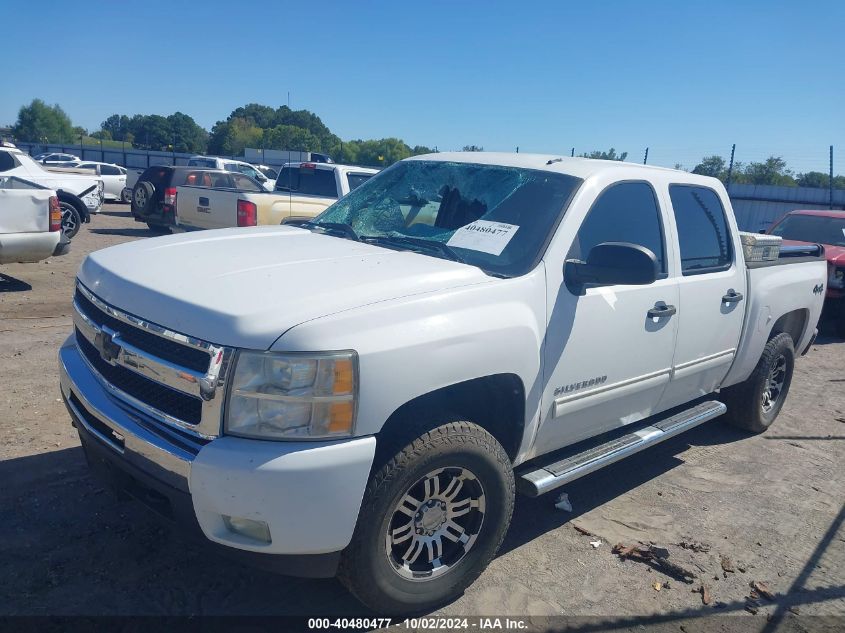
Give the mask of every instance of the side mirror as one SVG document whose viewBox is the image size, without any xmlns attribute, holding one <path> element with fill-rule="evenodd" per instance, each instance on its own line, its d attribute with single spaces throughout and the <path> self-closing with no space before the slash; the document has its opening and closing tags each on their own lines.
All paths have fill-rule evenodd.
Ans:
<svg viewBox="0 0 845 633">
<path fill-rule="evenodd" d="M 577 294 L 583 294 L 585 284 L 590 284 L 598 286 L 615 285 L 649 285 L 657 279 L 658 273 L 657 259 L 652 251 L 642 246 L 625 242 L 607 242 L 599 244 L 590 250 L 586 262 L 578 260 L 566 260 L 564 268 L 564 281 L 570 289 Z"/>
</svg>

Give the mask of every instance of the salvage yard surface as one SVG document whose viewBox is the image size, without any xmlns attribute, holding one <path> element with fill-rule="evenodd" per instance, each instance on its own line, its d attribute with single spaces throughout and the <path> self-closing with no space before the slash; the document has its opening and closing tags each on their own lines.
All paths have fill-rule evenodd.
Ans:
<svg viewBox="0 0 845 633">
<path fill-rule="evenodd" d="M 826 328 L 808 356 L 798 361 L 790 395 L 781 416 L 765 435 L 751 436 L 714 421 L 565 487 L 573 512 L 556 509 L 557 492 L 538 499 L 518 498 L 510 531 L 497 558 L 462 598 L 440 610 L 443 615 L 571 615 L 687 617 L 720 614 L 762 618 L 772 614 L 804 619 L 814 615 L 845 615 L 845 344 Z M 60 399 L 56 353 L 70 329 L 74 274 L 86 253 L 125 241 L 152 237 L 145 225 L 133 222 L 125 205 L 108 205 L 75 237 L 70 254 L 37 264 L 0 266 L 0 513 L 0 615 L 37 614 L 216 614 L 368 615 L 337 581 L 284 578 L 245 567 L 208 554 L 134 502 L 121 502 L 89 475 L 76 433 Z"/>
</svg>

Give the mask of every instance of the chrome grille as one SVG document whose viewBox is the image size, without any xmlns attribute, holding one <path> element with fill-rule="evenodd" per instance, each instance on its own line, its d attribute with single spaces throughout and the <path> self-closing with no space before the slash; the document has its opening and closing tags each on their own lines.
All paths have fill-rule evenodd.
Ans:
<svg viewBox="0 0 845 633">
<path fill-rule="evenodd" d="M 176 427 L 202 438 L 213 438 L 220 434 L 225 375 L 233 350 L 172 331 L 110 306 L 78 282 L 74 302 L 75 333 L 79 350 L 95 374 L 111 393 L 138 412 L 161 423 Z"/>
</svg>

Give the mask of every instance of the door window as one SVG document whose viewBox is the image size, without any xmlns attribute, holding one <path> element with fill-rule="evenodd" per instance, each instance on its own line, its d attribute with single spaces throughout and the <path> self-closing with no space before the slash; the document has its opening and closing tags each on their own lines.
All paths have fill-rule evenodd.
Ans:
<svg viewBox="0 0 845 633">
<path fill-rule="evenodd" d="M 242 174 L 232 174 L 232 178 L 237 189 L 250 192 L 259 192 L 263 191 L 263 187 L 249 177 Z"/>
<path fill-rule="evenodd" d="M 705 187 L 682 185 L 671 185 L 669 191 L 677 226 L 683 275 L 686 276 L 726 270 L 732 265 L 732 256 L 731 238 L 724 209 L 718 196 L 714 191 Z"/>
<path fill-rule="evenodd" d="M 101 175 L 110 175 L 108 176 L 117 175 L 121 175 L 120 171 L 117 167 L 110 165 L 101 165 L 100 168 Z"/>
<path fill-rule="evenodd" d="M 658 264 L 658 269 L 662 274 L 666 274 L 666 263 L 663 232 L 660 214 L 653 188 L 646 182 L 623 182 L 611 186 L 602 192 L 592 207 L 578 232 L 566 259 L 586 260 L 591 249 L 599 244 L 607 242 L 628 242 L 648 248 L 655 254 Z"/>
</svg>

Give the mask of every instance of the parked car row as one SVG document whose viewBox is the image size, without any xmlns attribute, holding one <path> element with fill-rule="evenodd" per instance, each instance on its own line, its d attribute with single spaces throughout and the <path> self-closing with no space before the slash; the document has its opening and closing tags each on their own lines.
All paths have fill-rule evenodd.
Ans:
<svg viewBox="0 0 845 633">
<path fill-rule="evenodd" d="M 137 221 L 146 223 L 156 231 L 208 229 L 243 226 L 271 225 L 311 219 L 374 175 L 379 170 L 331 163 L 292 163 L 284 166 L 279 172 L 272 192 L 266 190 L 266 186 L 238 170 L 226 170 L 209 168 L 160 166 L 148 168 L 138 179 L 132 194 L 132 213 Z"/>
</svg>

